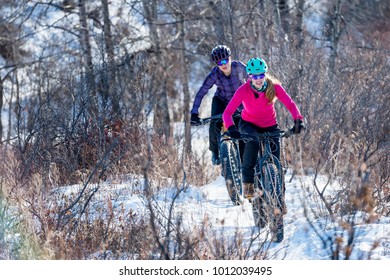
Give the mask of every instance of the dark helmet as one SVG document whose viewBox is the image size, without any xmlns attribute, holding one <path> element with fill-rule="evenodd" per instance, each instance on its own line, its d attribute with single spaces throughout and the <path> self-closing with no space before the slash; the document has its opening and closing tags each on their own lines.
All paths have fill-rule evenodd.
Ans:
<svg viewBox="0 0 390 280">
<path fill-rule="evenodd" d="M 224 45 L 217 45 L 211 52 L 211 59 L 214 63 L 218 63 L 216 62 L 227 59 L 231 56 L 231 52 L 230 48 Z"/>
</svg>

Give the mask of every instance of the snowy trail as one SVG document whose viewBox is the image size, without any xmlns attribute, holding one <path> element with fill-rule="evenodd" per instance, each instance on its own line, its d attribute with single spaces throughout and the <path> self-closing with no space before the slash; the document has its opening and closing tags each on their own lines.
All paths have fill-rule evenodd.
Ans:
<svg viewBox="0 0 390 280">
<path fill-rule="evenodd" d="M 310 198 L 315 190 L 311 190 L 311 178 L 304 176 L 295 178 L 290 182 L 291 174 L 287 173 L 286 178 L 286 197 L 287 213 L 284 217 L 285 238 L 281 243 L 271 242 L 268 228 L 262 229 L 259 236 L 258 231 L 254 224 L 251 204 L 246 200 L 242 206 L 233 206 L 230 201 L 223 177 L 219 176 L 216 180 L 200 188 L 202 194 L 190 210 L 192 218 L 196 217 L 199 224 L 207 217 L 216 232 L 223 233 L 227 240 L 233 240 L 236 233 L 240 233 L 243 237 L 246 244 L 253 242 L 253 251 L 264 243 L 269 255 L 273 259 L 305 260 L 309 259 L 320 260 L 330 258 L 330 249 L 325 247 L 318 235 L 310 225 L 304 213 L 304 204 L 315 209 L 321 206 L 316 200 Z M 376 224 L 364 225 L 359 231 L 356 239 L 361 242 L 355 246 L 354 257 L 358 260 L 359 256 L 370 254 L 374 240 L 384 239 L 384 247 L 388 242 L 390 235 L 389 219 L 385 218 L 381 220 Z M 322 230 L 320 234 L 334 235 L 335 227 L 326 219 L 310 217 L 312 223 Z M 377 259 L 390 259 L 389 253 L 386 248 L 378 248 L 372 252 L 372 258 Z"/>
<path fill-rule="evenodd" d="M 228 195 L 223 176 L 219 176 L 214 180 L 203 186 L 189 186 L 173 201 L 177 194 L 178 188 L 169 186 L 158 189 L 153 198 L 154 204 L 163 221 L 169 216 L 169 211 L 173 210 L 174 217 L 181 217 L 185 228 L 188 232 L 196 235 L 202 233 L 206 235 L 212 247 L 215 241 L 221 242 L 228 247 L 239 239 L 244 252 L 249 247 L 249 260 L 252 253 L 256 254 L 260 250 L 266 251 L 266 259 L 307 260 L 329 260 L 331 255 L 330 247 L 334 245 L 334 238 L 338 237 L 343 238 L 344 246 L 348 236 L 345 227 L 341 227 L 339 223 L 329 218 L 329 214 L 325 211 L 313 188 L 313 179 L 309 176 L 296 176 L 291 181 L 291 173 L 286 174 L 286 197 L 287 213 L 284 217 L 284 240 L 279 243 L 271 242 L 268 227 L 264 228 L 259 232 L 254 223 L 251 204 L 246 199 L 243 205 L 233 206 Z M 365 259 L 390 260 L 390 218 L 382 217 L 368 224 L 364 222 L 364 218 L 367 213 L 358 213 L 354 221 L 354 241 L 351 259 Z M 107 182 L 101 185 L 99 191 L 95 196 L 95 206 L 100 207 L 107 204 L 107 199 L 111 200 L 115 210 L 123 207 L 128 211 L 139 213 L 139 217 L 148 217 L 149 213 L 143 193 L 143 181 L 139 176 L 129 177 L 120 183 Z M 81 186 L 74 185 L 57 188 L 58 195 L 77 193 Z M 328 186 L 326 190 L 331 193 L 341 187 L 336 185 Z M 316 180 L 319 187 L 326 185 L 326 176 L 321 180 Z M 304 207 L 308 208 L 309 218 L 305 217 Z M 373 245 L 378 245 L 374 250 Z"/>
<path fill-rule="evenodd" d="M 224 179 L 221 175 L 215 181 L 210 184 L 203 186 L 202 189 L 206 197 L 205 202 L 203 206 L 208 211 L 209 215 L 219 222 L 221 225 L 221 227 L 230 228 L 235 230 L 238 228 L 242 230 L 253 230 L 254 224 L 252 213 L 252 209 L 250 204 L 246 199 L 243 205 L 239 206 L 235 206 L 232 204 L 227 191 Z"/>
<path fill-rule="evenodd" d="M 234 239 L 234 234 L 238 232 L 244 236 L 247 243 L 251 242 L 251 239 L 256 238 L 255 243 L 270 242 L 270 236 L 268 228 L 262 229 L 259 236 L 258 229 L 255 227 L 253 218 L 252 207 L 248 200 L 244 200 L 244 205 L 238 206 L 233 206 L 228 195 L 223 176 L 218 176 L 215 180 L 200 188 L 203 197 L 202 201 L 198 201 L 193 205 L 191 217 L 197 216 L 197 223 L 201 223 L 205 217 L 211 220 L 212 227 L 225 234 L 231 234 L 230 238 Z M 284 258 L 289 256 L 293 259 L 301 259 L 301 257 L 297 257 L 295 252 L 298 251 L 300 256 L 304 252 L 303 259 L 312 258 L 318 258 L 318 256 L 309 251 L 310 257 L 307 256 L 306 248 L 305 244 L 309 238 L 305 235 L 307 230 L 306 219 L 303 214 L 302 200 L 303 198 L 301 183 L 295 179 L 290 182 L 291 174 L 287 172 L 286 177 L 286 202 L 288 213 L 284 216 L 285 234 L 284 240 L 280 244 L 271 242 L 273 247 L 277 252 L 283 251 L 279 258 Z M 205 137 L 207 134 L 207 127 L 200 127 L 195 130 L 192 136 L 192 140 L 197 152 L 201 154 L 201 151 L 207 150 L 208 143 Z M 208 150 L 206 155 L 211 155 Z M 290 241 L 293 241 L 293 246 Z"/>
<path fill-rule="evenodd" d="M 219 222 L 219 228 L 221 232 L 228 232 L 232 234 L 239 232 L 246 238 L 246 244 L 254 240 L 253 250 L 256 250 L 256 245 L 265 242 L 270 243 L 265 246 L 269 249 L 269 254 L 277 258 L 284 258 L 289 255 L 288 251 L 290 240 L 294 235 L 298 227 L 294 225 L 294 221 L 303 221 L 297 217 L 296 204 L 300 202 L 300 193 L 294 183 L 289 183 L 286 187 L 286 195 L 289 197 L 286 200 L 287 206 L 290 210 L 285 217 L 285 240 L 280 243 L 270 242 L 270 236 L 267 228 L 263 229 L 259 234 L 257 229 L 254 225 L 252 207 L 248 200 L 245 200 L 243 205 L 239 206 L 233 206 L 228 195 L 223 177 L 219 176 L 215 181 L 201 188 L 205 196 L 205 201 L 203 207 L 210 217 L 215 220 L 214 226 Z"/>
</svg>

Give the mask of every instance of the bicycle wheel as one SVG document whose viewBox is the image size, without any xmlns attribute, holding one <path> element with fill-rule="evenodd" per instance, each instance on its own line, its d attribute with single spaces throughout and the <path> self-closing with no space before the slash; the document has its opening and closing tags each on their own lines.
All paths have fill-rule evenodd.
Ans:
<svg viewBox="0 0 390 280">
<path fill-rule="evenodd" d="M 270 223 L 270 229 L 272 233 L 274 241 L 279 242 L 283 240 L 284 236 L 283 213 L 283 198 L 282 181 L 281 172 L 274 163 L 266 162 L 262 168 L 264 195 L 265 201 L 267 206 L 265 210 L 266 214 Z"/>
<path fill-rule="evenodd" d="M 261 179 L 261 171 L 258 161 L 255 167 L 254 182 L 255 194 L 252 200 L 252 208 L 255 225 L 260 228 L 264 228 L 267 224 L 267 215 L 265 209 L 266 203 L 264 194 L 265 192 L 262 186 Z"/>
<path fill-rule="evenodd" d="M 234 205 L 241 204 L 243 199 L 242 187 L 241 168 L 241 163 L 238 144 L 236 141 L 226 140 L 228 141 L 222 141 L 220 149 L 220 153 L 222 166 L 222 175 L 225 179 L 228 192 L 231 199 Z"/>
<path fill-rule="evenodd" d="M 265 210 L 264 203 L 265 205 L 264 198 L 261 196 L 255 196 L 252 200 L 252 208 L 255 225 L 260 228 L 260 229 L 265 227 L 267 224 L 267 216 Z"/>
<path fill-rule="evenodd" d="M 273 218 L 273 222 L 272 224 L 271 231 L 273 234 L 273 241 L 277 242 L 281 242 L 284 238 L 284 228 L 283 215 L 281 214 L 275 214 Z"/>
</svg>

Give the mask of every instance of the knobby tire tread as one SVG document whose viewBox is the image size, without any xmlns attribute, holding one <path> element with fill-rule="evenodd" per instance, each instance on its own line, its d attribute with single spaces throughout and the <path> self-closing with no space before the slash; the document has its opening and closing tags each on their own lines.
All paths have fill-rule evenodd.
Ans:
<svg viewBox="0 0 390 280">
<path fill-rule="evenodd" d="M 255 172 L 255 188 L 262 191 L 263 195 L 254 201 L 253 208 L 256 226 L 263 228 L 268 221 L 274 239 L 277 242 L 281 242 L 284 237 L 284 230 L 282 209 L 283 205 L 283 193 L 282 178 L 280 172 L 275 164 L 267 162 L 262 166 L 261 171 L 258 163 Z"/>
<path fill-rule="evenodd" d="M 222 174 L 225 178 L 226 186 L 233 204 L 241 203 L 242 191 L 241 165 L 240 161 L 238 145 L 237 143 L 230 141 L 225 141 L 221 143 L 220 153 L 222 166 Z"/>
</svg>

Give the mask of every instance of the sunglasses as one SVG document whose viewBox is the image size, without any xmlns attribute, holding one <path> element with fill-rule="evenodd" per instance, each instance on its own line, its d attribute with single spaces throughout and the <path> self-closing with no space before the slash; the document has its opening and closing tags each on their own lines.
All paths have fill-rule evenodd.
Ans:
<svg viewBox="0 0 390 280">
<path fill-rule="evenodd" d="M 263 74 L 254 75 L 250 75 L 250 79 L 251 78 L 255 80 L 262 79 L 265 77 L 265 73 L 261 73 Z"/>
<path fill-rule="evenodd" d="M 225 60 L 218 61 L 216 64 L 219 66 L 222 66 L 228 63 L 229 61 L 229 59 L 225 59 Z"/>
</svg>

